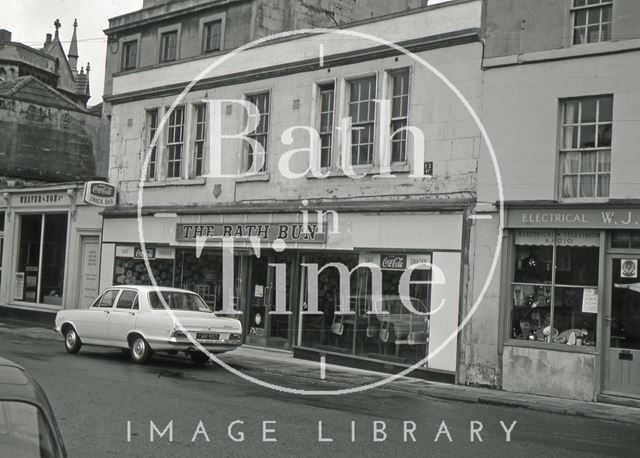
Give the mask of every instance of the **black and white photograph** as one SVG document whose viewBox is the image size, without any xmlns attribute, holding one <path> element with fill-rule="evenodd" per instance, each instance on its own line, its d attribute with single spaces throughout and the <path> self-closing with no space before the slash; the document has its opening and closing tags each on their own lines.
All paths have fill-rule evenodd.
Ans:
<svg viewBox="0 0 640 458">
<path fill-rule="evenodd" d="M 5 0 L 0 10 L 0 458 L 205 457 L 638 457 L 640 449 L 640 0 Z"/>
</svg>

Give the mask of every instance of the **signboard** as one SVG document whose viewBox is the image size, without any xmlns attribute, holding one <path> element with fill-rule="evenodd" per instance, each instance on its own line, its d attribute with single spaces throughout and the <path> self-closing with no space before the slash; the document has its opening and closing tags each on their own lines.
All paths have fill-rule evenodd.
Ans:
<svg viewBox="0 0 640 458">
<path fill-rule="evenodd" d="M 85 202 L 91 205 L 103 207 L 108 207 L 116 205 L 116 188 L 109 183 L 96 181 L 85 182 L 84 193 L 84 202 Z"/>
<path fill-rule="evenodd" d="M 317 223 L 310 223 L 305 225 L 301 223 L 290 223 L 276 222 L 266 223 L 258 222 L 256 223 L 222 223 L 200 224 L 177 224 L 176 238 L 177 242 L 195 242 L 201 238 L 221 239 L 227 237 L 237 239 L 248 239 L 254 236 L 262 241 L 271 242 L 277 240 L 281 240 L 285 242 L 306 243 L 325 243 L 327 238 L 325 222 L 321 233 Z"/>
<path fill-rule="evenodd" d="M 620 276 L 621 278 L 634 279 L 638 278 L 638 259 L 621 259 L 621 269 Z"/>
<path fill-rule="evenodd" d="M 381 258 L 380 267 L 383 269 L 401 270 L 405 270 L 406 268 L 407 259 L 406 255 L 382 255 Z"/>
<path fill-rule="evenodd" d="M 583 292 L 582 309 L 582 313 L 598 313 L 598 288 L 584 288 Z"/>
<path fill-rule="evenodd" d="M 528 228 L 532 227 L 541 228 L 574 228 L 597 229 L 622 229 L 640 226 L 640 209 L 636 208 L 615 209 L 611 210 L 593 209 L 547 208 L 545 209 L 509 209 L 507 216 L 507 227 L 518 228 Z"/>
<path fill-rule="evenodd" d="M 82 271 L 80 293 L 80 304 L 81 308 L 88 308 L 99 293 L 99 245 L 96 237 L 95 240 L 84 240 L 83 244 L 82 261 Z"/>
<path fill-rule="evenodd" d="M 15 206 L 38 206 L 65 205 L 69 203 L 69 198 L 65 192 L 50 192 L 46 193 L 33 193 L 17 195 L 13 204 Z"/>
<path fill-rule="evenodd" d="M 429 270 L 432 259 L 430 254 L 386 254 L 364 253 L 359 253 L 359 264 L 366 263 L 372 263 L 384 270 L 405 270 L 413 265 L 415 270 Z"/>
<path fill-rule="evenodd" d="M 156 259 L 175 259 L 175 249 L 171 247 L 150 247 L 146 247 L 147 258 L 151 260 Z M 116 246 L 115 257 L 124 258 L 144 259 L 143 251 L 140 246 Z"/>
<path fill-rule="evenodd" d="M 14 289 L 14 300 L 23 300 L 24 296 L 25 276 L 24 272 L 18 272 L 15 274 Z"/>
<path fill-rule="evenodd" d="M 581 246 L 598 247 L 600 242 L 600 234 L 598 231 L 588 230 L 583 231 L 577 230 L 556 230 L 533 229 L 529 230 L 518 230 L 515 234 L 515 245 L 522 245 L 550 246 L 554 244 L 554 237 L 557 246 Z"/>
</svg>

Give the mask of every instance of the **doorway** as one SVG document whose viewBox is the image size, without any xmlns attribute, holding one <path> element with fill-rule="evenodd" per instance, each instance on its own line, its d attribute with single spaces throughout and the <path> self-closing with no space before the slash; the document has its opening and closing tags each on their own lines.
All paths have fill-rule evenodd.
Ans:
<svg viewBox="0 0 640 458">
<path fill-rule="evenodd" d="M 607 283 L 605 316 L 604 351 L 604 390 L 606 394 L 616 395 L 640 399 L 640 276 L 638 269 L 640 262 L 640 254 L 624 255 L 609 256 L 607 262 Z"/>
<path fill-rule="evenodd" d="M 292 287 L 294 280 L 295 254 L 263 253 L 260 258 L 252 257 L 249 261 L 248 303 L 245 327 L 247 331 L 246 340 L 247 344 L 290 350 L 293 342 L 293 332 L 294 326 L 292 300 L 294 293 Z M 278 284 L 277 268 L 281 269 L 281 277 L 285 284 Z M 276 313 L 278 304 L 288 312 L 283 314 Z"/>
</svg>

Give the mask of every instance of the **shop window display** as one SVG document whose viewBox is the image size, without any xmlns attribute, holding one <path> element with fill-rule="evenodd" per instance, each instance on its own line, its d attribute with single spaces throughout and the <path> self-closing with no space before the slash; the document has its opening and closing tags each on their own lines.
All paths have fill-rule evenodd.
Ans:
<svg viewBox="0 0 640 458">
<path fill-rule="evenodd" d="M 350 285 L 350 310 L 356 313 L 342 316 L 339 312 L 340 276 L 336 268 L 328 268 L 318 274 L 318 308 L 321 315 L 302 315 L 301 342 L 303 346 L 375 359 L 397 362 L 401 364 L 412 364 L 424 358 L 428 349 L 429 316 L 412 313 L 402 302 L 399 295 L 400 279 L 406 268 L 406 262 L 401 266 L 381 269 L 382 291 L 379 304 L 374 305 L 385 314 L 366 313 L 374 309 L 372 302 L 372 280 L 373 276 L 368 268 L 361 267 L 352 274 Z M 410 301 L 415 310 L 421 313 L 429 313 L 430 289 L 427 283 L 409 285 Z M 304 262 L 317 264 L 320 268 L 330 263 L 341 263 L 351 270 L 363 260 L 356 256 L 330 256 L 307 256 Z M 410 277 L 413 282 L 428 282 L 432 276 L 430 270 L 415 269 Z M 303 311 L 308 303 L 307 286 L 307 269 L 303 269 L 302 286 Z"/>
<path fill-rule="evenodd" d="M 117 257 L 115 260 L 115 285 L 150 285 L 152 284 L 143 259 Z M 173 272 L 174 272 L 174 259 L 149 259 L 149 263 L 156 282 L 160 286 L 172 287 L 174 284 Z"/>
<path fill-rule="evenodd" d="M 540 231 L 520 231 L 516 233 L 514 280 L 511 287 L 512 295 L 512 325 L 511 338 L 562 345 L 595 346 L 596 338 L 598 309 L 599 239 L 599 232 L 539 230 Z"/>
<path fill-rule="evenodd" d="M 53 305 L 62 305 L 65 265 L 67 230 L 67 214 L 45 214 L 21 215 L 19 250 L 19 259 L 17 272 L 24 280 L 23 287 L 15 299 L 35 303 Z"/>
</svg>

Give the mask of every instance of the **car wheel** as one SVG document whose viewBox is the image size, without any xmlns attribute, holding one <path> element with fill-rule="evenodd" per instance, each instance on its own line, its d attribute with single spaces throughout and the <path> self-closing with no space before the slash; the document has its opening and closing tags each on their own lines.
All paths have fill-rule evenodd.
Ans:
<svg viewBox="0 0 640 458">
<path fill-rule="evenodd" d="M 191 360 L 192 359 L 193 363 L 199 366 L 205 365 L 209 360 L 209 356 L 206 354 L 202 352 L 191 352 L 190 355 Z"/>
<path fill-rule="evenodd" d="M 140 364 L 145 364 L 150 357 L 152 353 L 151 349 L 148 344 L 144 338 L 140 336 L 136 336 L 133 341 L 130 350 L 131 358 L 135 363 Z"/>
<path fill-rule="evenodd" d="M 81 341 L 76 331 L 72 326 L 64 333 L 65 343 L 65 348 L 68 353 L 73 354 L 77 354 L 82 346 Z"/>
</svg>

